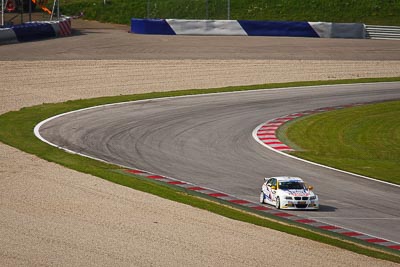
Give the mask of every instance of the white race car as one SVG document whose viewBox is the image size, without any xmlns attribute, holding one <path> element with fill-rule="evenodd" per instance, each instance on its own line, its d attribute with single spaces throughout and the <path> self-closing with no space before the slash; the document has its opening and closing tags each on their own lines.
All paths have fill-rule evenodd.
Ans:
<svg viewBox="0 0 400 267">
<path fill-rule="evenodd" d="M 292 177 L 282 176 L 280 177 L 264 178 L 265 182 L 262 186 L 260 197 L 260 203 L 266 203 L 274 206 L 278 209 L 294 209 L 319 210 L 319 203 L 318 196 L 311 191 L 314 188 L 311 186 L 306 186 L 303 180 L 297 177 Z"/>
</svg>

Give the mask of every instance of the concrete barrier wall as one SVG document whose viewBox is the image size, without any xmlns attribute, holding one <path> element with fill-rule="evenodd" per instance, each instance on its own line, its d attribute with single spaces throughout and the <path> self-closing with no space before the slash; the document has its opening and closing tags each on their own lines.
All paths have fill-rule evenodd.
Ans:
<svg viewBox="0 0 400 267">
<path fill-rule="evenodd" d="M 71 35 L 71 18 L 64 18 L 59 21 L 43 21 L 29 22 L 13 26 L 9 28 L 0 28 L 0 44 L 7 44 L 19 42 L 26 42 L 30 41 L 46 39 L 51 38 L 62 37 Z"/>
<path fill-rule="evenodd" d="M 353 38 L 364 39 L 366 35 L 365 32 L 365 25 L 360 23 L 341 23 L 319 22 L 296 22 L 274 21 L 260 21 L 238 20 L 190 20 L 168 19 L 141 19 L 131 18 L 131 32 L 139 34 L 185 35 L 237 35 L 260 36 L 281 36 L 304 37 L 329 38 Z"/>
</svg>

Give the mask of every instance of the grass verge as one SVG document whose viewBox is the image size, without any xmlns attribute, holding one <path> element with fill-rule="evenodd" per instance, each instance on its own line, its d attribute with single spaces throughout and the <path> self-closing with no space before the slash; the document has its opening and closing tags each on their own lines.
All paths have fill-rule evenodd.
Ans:
<svg viewBox="0 0 400 267">
<path fill-rule="evenodd" d="M 400 101 L 393 101 L 366 105 L 312 115 L 301 118 L 288 125 L 279 135 L 284 135 L 300 150 L 290 154 L 325 165 L 393 183 L 400 185 Z"/>
<path fill-rule="evenodd" d="M 86 18 L 106 22 L 129 24 L 132 17 L 139 18 L 164 18 L 187 19 L 228 19 L 228 3 L 230 3 L 229 13 L 230 19 L 253 20 L 303 21 L 354 22 L 383 25 L 400 25 L 399 12 L 400 14 L 400 5 L 398 0 L 385 1 L 381 0 L 367 0 L 359 1 L 351 0 L 347 1 L 335 0 L 328 1 L 324 0 L 301 1 L 295 0 L 237 0 L 233 1 L 223 0 L 153 0 L 149 1 L 139 0 L 63 0 L 60 4 L 62 13 L 68 15 L 75 15 L 83 12 Z M 50 0 L 47 7 L 51 8 L 52 3 Z"/>
<path fill-rule="evenodd" d="M 36 155 L 41 158 L 81 172 L 90 174 L 124 186 L 128 187 L 199 208 L 233 219 L 277 230 L 349 250 L 361 254 L 377 258 L 400 263 L 400 254 L 394 251 L 373 245 L 359 244 L 343 237 L 336 236 L 333 234 L 320 232 L 295 225 L 289 225 L 284 222 L 280 222 L 241 210 L 234 206 L 228 206 L 223 204 L 194 196 L 186 192 L 141 179 L 121 174 L 116 171 L 119 167 L 68 153 L 50 146 L 37 139 L 33 133 L 33 129 L 37 123 L 49 117 L 62 113 L 97 105 L 119 102 L 165 97 L 212 93 L 261 89 L 317 85 L 374 82 L 400 81 L 400 77 L 395 78 L 367 79 L 328 81 L 301 82 L 218 88 L 166 92 L 124 96 L 116 96 L 82 100 L 68 101 L 63 103 L 47 104 L 24 108 L 18 111 L 9 112 L 0 116 L 0 141 L 23 151 Z"/>
</svg>

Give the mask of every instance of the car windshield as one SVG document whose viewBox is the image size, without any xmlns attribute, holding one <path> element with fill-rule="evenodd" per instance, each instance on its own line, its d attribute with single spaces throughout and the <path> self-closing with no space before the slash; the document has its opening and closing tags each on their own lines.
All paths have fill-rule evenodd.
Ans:
<svg viewBox="0 0 400 267">
<path fill-rule="evenodd" d="M 304 183 L 297 181 L 287 181 L 285 182 L 279 182 L 279 188 L 283 190 L 300 189 L 305 189 L 305 187 Z"/>
</svg>

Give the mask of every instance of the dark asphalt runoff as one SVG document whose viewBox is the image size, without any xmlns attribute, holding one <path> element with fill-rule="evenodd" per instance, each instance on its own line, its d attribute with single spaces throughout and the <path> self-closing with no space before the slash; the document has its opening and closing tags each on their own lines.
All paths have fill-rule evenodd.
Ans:
<svg viewBox="0 0 400 267">
<path fill-rule="evenodd" d="M 271 119 L 288 114 L 316 108 L 373 101 L 400 99 L 400 83 L 380 83 L 265 90 L 152 100 L 100 107 L 63 116 L 48 122 L 41 127 L 40 132 L 43 137 L 53 143 L 68 149 L 114 163 L 144 170 L 161 175 L 172 177 L 224 192 L 252 202 L 258 202 L 260 189 L 264 177 L 278 175 L 300 176 L 313 186 L 320 198 L 321 210 L 316 212 L 294 211 L 293 213 L 400 243 L 400 187 L 390 185 L 357 177 L 316 166 L 281 155 L 263 147 L 253 139 L 252 132 L 258 125 Z"/>
</svg>

